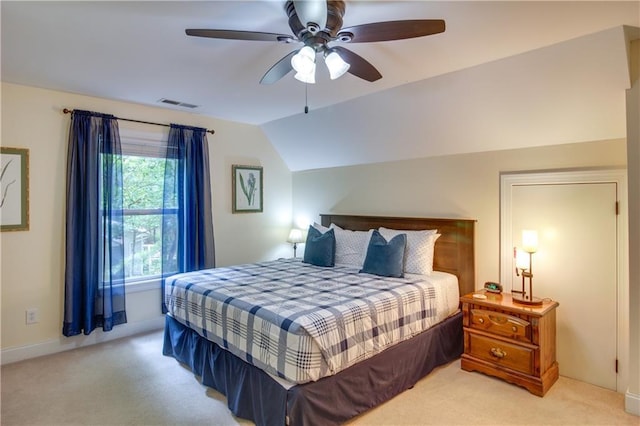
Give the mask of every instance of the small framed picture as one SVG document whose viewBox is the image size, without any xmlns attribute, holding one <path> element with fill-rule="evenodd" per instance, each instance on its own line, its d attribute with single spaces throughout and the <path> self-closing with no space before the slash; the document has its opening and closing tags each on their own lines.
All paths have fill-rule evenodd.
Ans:
<svg viewBox="0 0 640 426">
<path fill-rule="evenodd" d="M 259 166 L 254 166 L 232 165 L 232 213 L 238 213 L 263 212 L 263 168 Z"/>
<path fill-rule="evenodd" d="M 29 149 L 0 147 L 0 231 L 25 231 L 29 229 Z"/>
</svg>

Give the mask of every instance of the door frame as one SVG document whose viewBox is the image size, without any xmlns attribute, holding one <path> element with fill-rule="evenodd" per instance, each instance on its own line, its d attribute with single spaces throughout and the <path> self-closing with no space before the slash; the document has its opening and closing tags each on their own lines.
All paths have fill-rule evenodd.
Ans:
<svg viewBox="0 0 640 426">
<path fill-rule="evenodd" d="M 579 169 L 581 170 L 521 172 L 504 172 L 500 174 L 500 280 L 505 283 L 510 282 L 512 273 L 511 267 L 513 254 L 514 240 L 512 233 L 512 196 L 513 188 L 517 186 L 596 183 L 615 183 L 618 204 L 617 227 L 617 258 L 616 301 L 617 311 L 616 315 L 617 333 L 616 333 L 618 369 L 616 384 L 617 392 L 625 392 L 629 382 L 629 344 L 628 340 L 629 320 L 628 236 L 627 181 L 627 169 Z"/>
</svg>

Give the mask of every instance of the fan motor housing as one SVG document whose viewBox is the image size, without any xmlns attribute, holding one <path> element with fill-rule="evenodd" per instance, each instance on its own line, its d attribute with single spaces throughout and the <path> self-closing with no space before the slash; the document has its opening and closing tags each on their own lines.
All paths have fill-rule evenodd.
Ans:
<svg viewBox="0 0 640 426">
<path fill-rule="evenodd" d="M 306 25 L 309 23 L 302 23 L 297 15 L 294 4 L 292 0 L 288 0 L 285 5 L 285 10 L 289 18 L 288 22 L 291 30 L 300 40 L 304 40 L 308 38 L 308 34 L 317 35 L 324 32 L 328 37 L 327 42 L 335 38 L 343 23 L 343 18 L 346 8 L 344 0 L 327 1 L 327 16 L 325 28 L 311 28 Z"/>
</svg>

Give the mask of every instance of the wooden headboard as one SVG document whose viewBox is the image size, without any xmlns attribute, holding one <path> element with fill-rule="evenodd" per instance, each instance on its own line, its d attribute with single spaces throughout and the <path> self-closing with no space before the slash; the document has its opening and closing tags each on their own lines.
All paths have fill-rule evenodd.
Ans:
<svg viewBox="0 0 640 426">
<path fill-rule="evenodd" d="M 415 218 L 327 214 L 320 214 L 322 225 L 328 227 L 332 222 L 344 229 L 364 231 L 381 227 L 403 230 L 416 230 L 437 229 L 441 235 L 435 243 L 434 269 L 454 274 L 458 277 L 460 296 L 475 291 L 474 233 L 475 220 L 461 219 Z"/>
</svg>

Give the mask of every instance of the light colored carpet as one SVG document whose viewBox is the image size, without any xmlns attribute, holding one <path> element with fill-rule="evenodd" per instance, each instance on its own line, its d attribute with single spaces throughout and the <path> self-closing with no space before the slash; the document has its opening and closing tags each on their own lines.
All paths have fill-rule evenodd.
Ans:
<svg viewBox="0 0 640 426">
<path fill-rule="evenodd" d="M 253 423 L 235 417 L 227 410 L 225 397 L 201 385 L 191 372 L 172 358 L 161 356 L 162 332 L 155 332 L 3 366 L 1 370 L 1 425 L 249 425 Z M 411 389 L 382 405 L 349 421 L 351 425 L 640 425 L 640 418 L 624 412 L 624 398 L 621 394 L 562 377 L 543 398 L 533 396 L 523 389 L 481 374 L 465 372 L 460 369 L 458 360 L 435 371 Z"/>
</svg>

